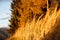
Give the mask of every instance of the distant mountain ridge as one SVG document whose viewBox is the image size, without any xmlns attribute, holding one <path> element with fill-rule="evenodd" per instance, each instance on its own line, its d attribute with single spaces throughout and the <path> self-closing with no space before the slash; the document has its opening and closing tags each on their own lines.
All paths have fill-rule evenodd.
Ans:
<svg viewBox="0 0 60 40">
<path fill-rule="evenodd" d="M 9 30 L 6 28 L 0 28 L 0 40 L 4 40 L 9 37 L 9 33 L 7 31 Z"/>
</svg>

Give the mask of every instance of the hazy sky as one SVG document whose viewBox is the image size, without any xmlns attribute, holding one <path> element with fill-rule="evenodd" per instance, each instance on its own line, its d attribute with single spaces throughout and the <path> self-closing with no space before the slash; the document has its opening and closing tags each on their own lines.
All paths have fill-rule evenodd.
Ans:
<svg viewBox="0 0 60 40">
<path fill-rule="evenodd" d="M 9 21 L 8 21 L 10 18 L 11 13 L 10 10 L 10 6 L 11 0 L 0 0 L 0 28 L 3 27 L 8 27 Z"/>
</svg>

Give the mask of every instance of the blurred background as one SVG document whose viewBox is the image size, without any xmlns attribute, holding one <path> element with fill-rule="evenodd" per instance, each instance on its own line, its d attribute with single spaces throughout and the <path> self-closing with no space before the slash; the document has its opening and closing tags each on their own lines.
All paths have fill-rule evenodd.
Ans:
<svg viewBox="0 0 60 40">
<path fill-rule="evenodd" d="M 11 4 L 11 0 L 0 0 L 0 28 L 9 28 L 9 26 L 8 26 L 11 13 L 11 11 L 9 10 L 11 10 L 10 6 Z"/>
<path fill-rule="evenodd" d="M 10 18 L 11 14 L 11 10 L 10 12 L 11 8 L 10 9 L 11 1 L 11 0 L 0 0 L 0 40 L 4 40 L 10 36 L 8 32 L 9 28 L 8 24 L 9 26 L 9 21 L 11 17 Z"/>
</svg>

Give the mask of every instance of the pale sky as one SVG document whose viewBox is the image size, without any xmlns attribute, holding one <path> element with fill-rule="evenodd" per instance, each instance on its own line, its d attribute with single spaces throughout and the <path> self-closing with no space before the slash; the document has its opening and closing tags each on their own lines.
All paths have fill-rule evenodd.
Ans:
<svg viewBox="0 0 60 40">
<path fill-rule="evenodd" d="M 11 13 L 10 10 L 11 10 L 10 6 L 11 4 L 11 0 L 0 0 L 0 28 L 3 27 L 8 27 L 10 17 Z"/>
</svg>

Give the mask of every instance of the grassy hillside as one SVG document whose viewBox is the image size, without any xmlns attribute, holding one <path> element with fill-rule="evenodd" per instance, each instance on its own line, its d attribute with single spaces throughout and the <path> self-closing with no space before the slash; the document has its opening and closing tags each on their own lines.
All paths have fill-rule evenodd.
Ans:
<svg viewBox="0 0 60 40">
<path fill-rule="evenodd" d="M 10 31 L 8 32 L 11 32 L 11 37 L 6 40 L 60 40 L 59 36 L 60 38 L 60 31 L 59 33 L 60 29 L 60 20 L 59 22 L 60 18 L 60 10 L 59 6 L 60 8 L 59 4 L 59 0 L 36 0 L 38 1 L 34 0 L 17 0 L 19 1 L 15 0 L 12 0 L 11 9 L 12 7 L 12 14 L 10 22 Z"/>
</svg>

